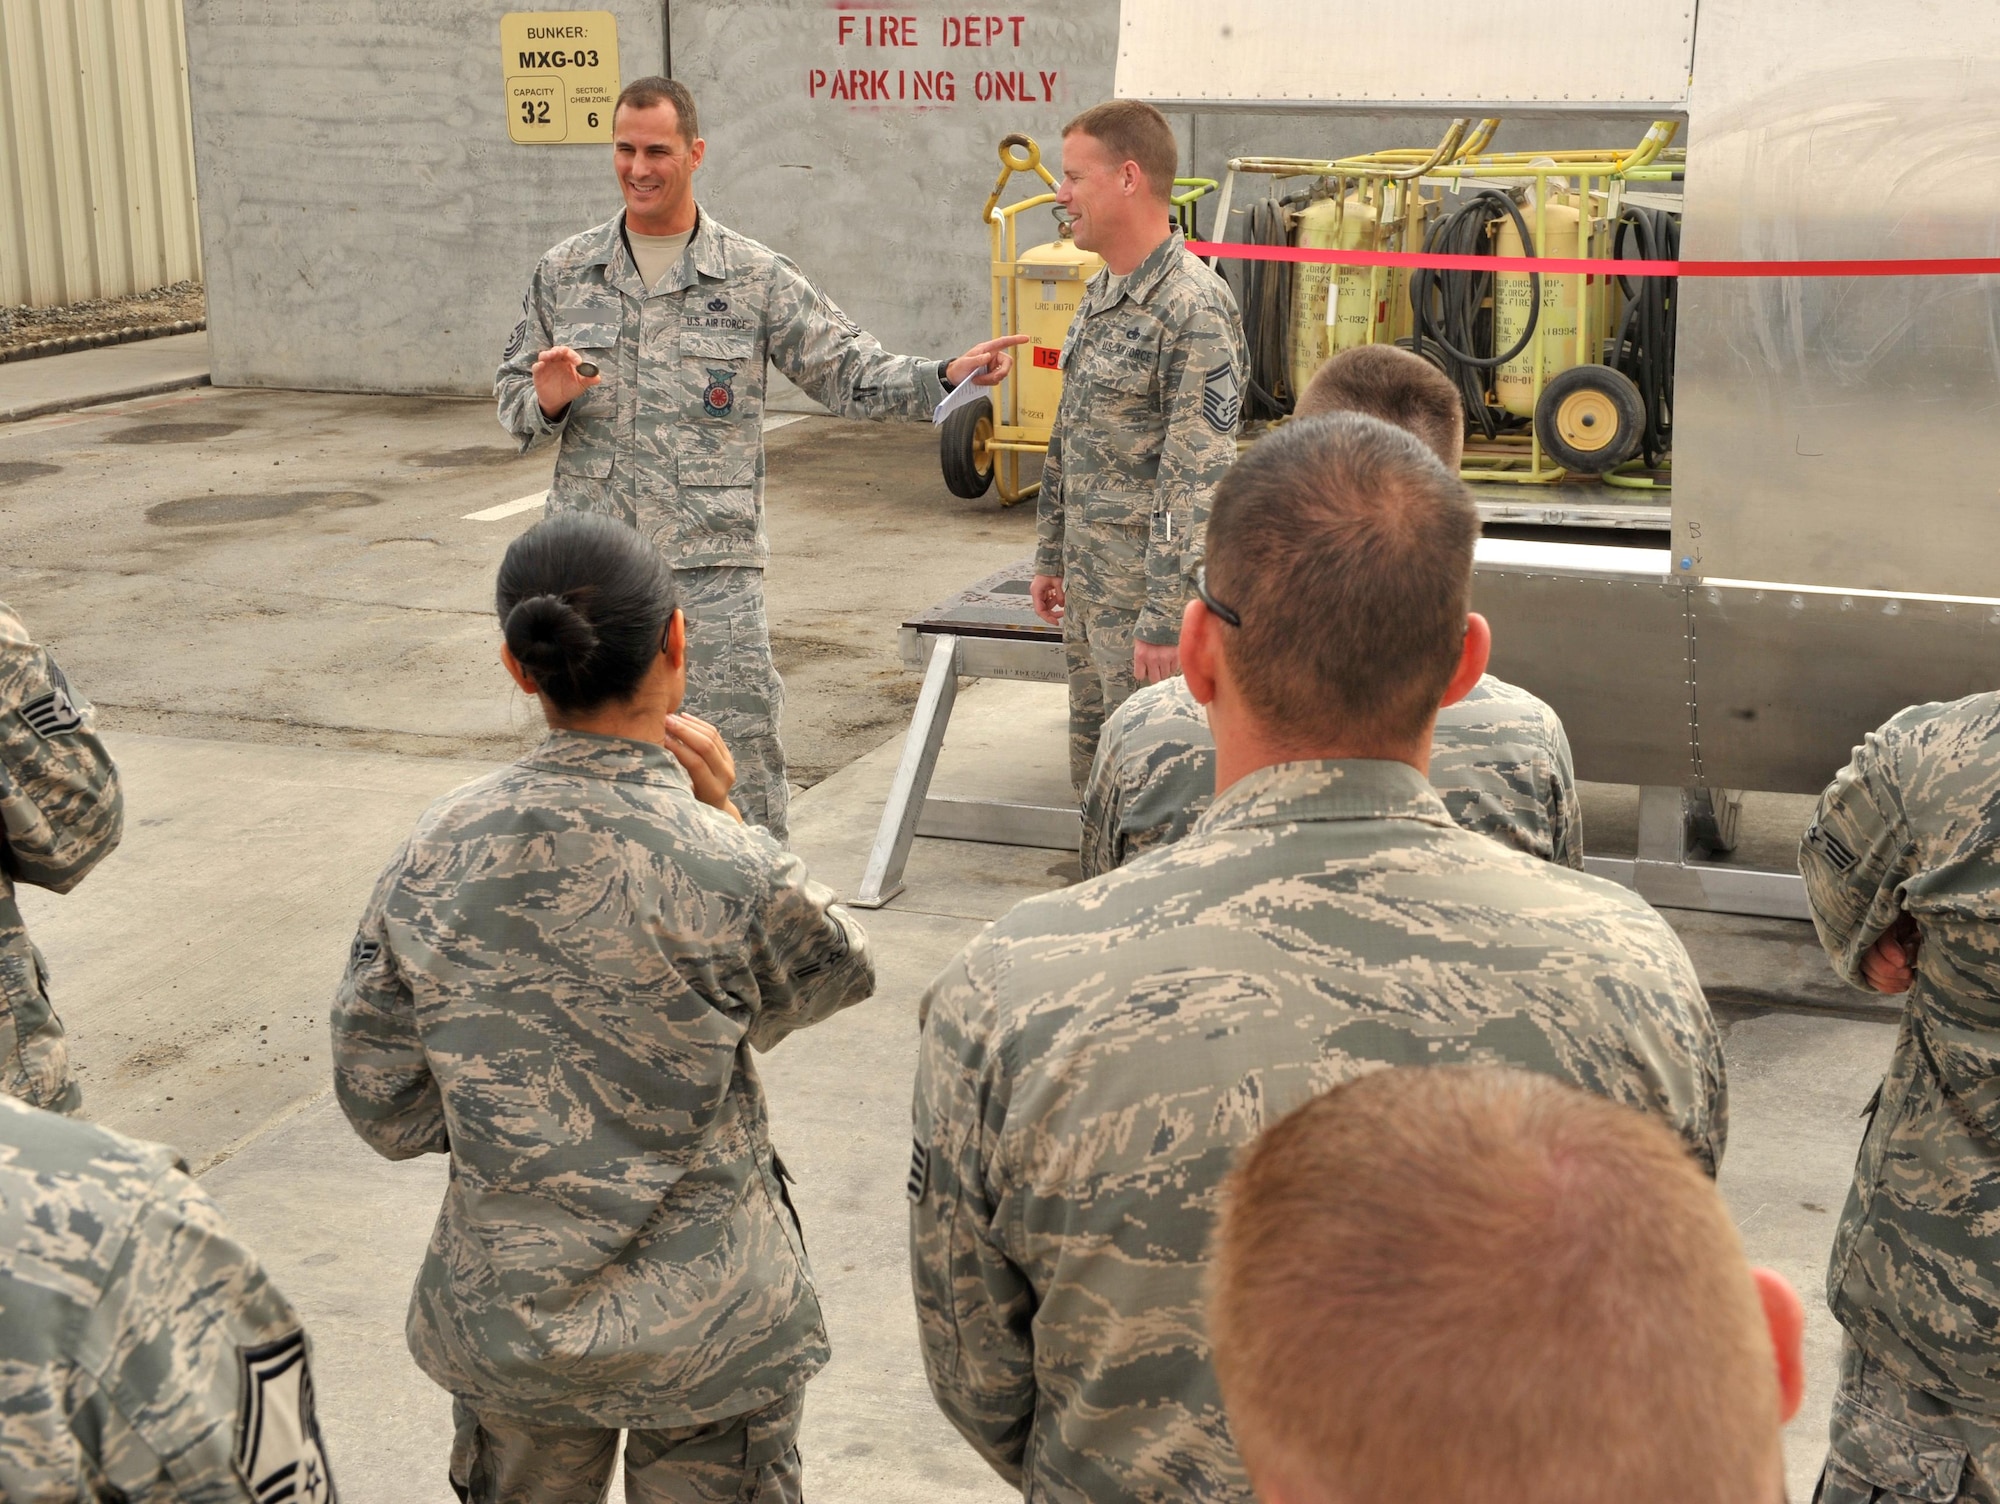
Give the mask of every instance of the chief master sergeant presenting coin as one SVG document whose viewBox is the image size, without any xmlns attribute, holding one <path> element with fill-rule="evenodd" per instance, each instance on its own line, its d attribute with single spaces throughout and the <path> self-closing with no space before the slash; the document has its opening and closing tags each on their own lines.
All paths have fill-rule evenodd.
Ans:
<svg viewBox="0 0 2000 1504">
<path fill-rule="evenodd" d="M 687 711 L 716 725 L 735 755 L 738 780 L 731 796 L 747 820 L 785 839 L 788 793 L 779 732 L 784 692 L 771 656 L 763 597 L 763 415 L 767 360 L 837 415 L 927 418 L 951 386 L 968 379 L 991 386 L 1009 374 L 1016 336 L 984 342 L 951 362 L 887 353 L 780 254 L 721 225 L 697 207 L 692 180 L 705 152 L 693 97 L 679 82 L 652 76 L 625 87 L 614 109 L 614 165 L 626 206 L 618 216 L 551 249 L 538 265 L 495 381 L 500 422 L 529 449 L 554 439 L 560 444 L 547 511 L 584 510 L 617 516 L 651 539 L 672 566 L 688 632 Z"/>
</svg>

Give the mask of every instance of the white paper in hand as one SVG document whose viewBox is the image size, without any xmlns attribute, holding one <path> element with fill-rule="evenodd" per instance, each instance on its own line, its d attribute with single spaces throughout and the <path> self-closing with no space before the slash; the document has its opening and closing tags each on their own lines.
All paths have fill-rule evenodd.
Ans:
<svg viewBox="0 0 2000 1504">
<path fill-rule="evenodd" d="M 976 386 L 972 378 L 988 369 L 987 365 L 983 364 L 949 391 L 931 416 L 934 424 L 942 424 L 956 411 L 977 400 L 991 395 L 992 388 Z"/>
</svg>

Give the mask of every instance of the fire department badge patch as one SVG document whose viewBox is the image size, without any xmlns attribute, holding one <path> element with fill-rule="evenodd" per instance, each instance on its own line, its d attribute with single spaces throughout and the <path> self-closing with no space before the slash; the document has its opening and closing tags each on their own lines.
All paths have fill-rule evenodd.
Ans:
<svg viewBox="0 0 2000 1504">
<path fill-rule="evenodd" d="M 709 382 L 703 394 L 703 409 L 706 414 L 713 417 L 727 416 L 733 408 L 733 387 L 734 371 L 709 368 L 707 372 Z"/>
</svg>

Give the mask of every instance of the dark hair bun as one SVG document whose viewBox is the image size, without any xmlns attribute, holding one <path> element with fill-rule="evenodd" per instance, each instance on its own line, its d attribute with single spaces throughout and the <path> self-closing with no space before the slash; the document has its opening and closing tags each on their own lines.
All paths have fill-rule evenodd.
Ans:
<svg viewBox="0 0 2000 1504">
<path fill-rule="evenodd" d="M 583 675 L 598 645 L 598 634 L 579 611 L 560 595 L 542 594 L 519 601 L 508 614 L 504 624 L 505 641 L 517 660 L 542 684 L 549 686 L 573 686 Z"/>
<path fill-rule="evenodd" d="M 651 542 L 617 519 L 569 510 L 552 515 L 517 537 L 505 553 L 496 582 L 496 607 L 508 648 L 542 693 L 565 712 L 587 711 L 631 697 L 660 652 L 663 632 L 676 606 L 672 572 Z"/>
</svg>

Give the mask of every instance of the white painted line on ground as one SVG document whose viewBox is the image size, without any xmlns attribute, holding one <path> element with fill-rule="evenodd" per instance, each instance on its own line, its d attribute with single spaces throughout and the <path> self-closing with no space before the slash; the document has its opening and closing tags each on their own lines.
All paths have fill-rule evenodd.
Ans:
<svg viewBox="0 0 2000 1504">
<path fill-rule="evenodd" d="M 540 507 L 546 502 L 547 490 L 464 515 L 462 520 L 497 521 Z"/>
<path fill-rule="evenodd" d="M 503 520 L 544 504 L 548 492 L 544 491 L 464 515 L 462 520 L 487 521 Z M 766 414 L 761 422 L 763 431 L 768 432 L 802 420 L 810 414 Z"/>
</svg>

